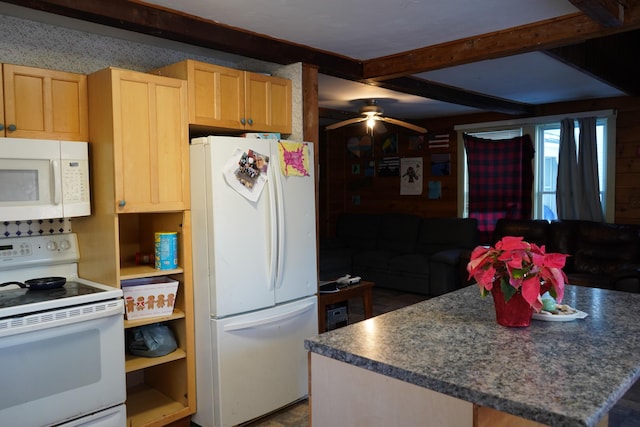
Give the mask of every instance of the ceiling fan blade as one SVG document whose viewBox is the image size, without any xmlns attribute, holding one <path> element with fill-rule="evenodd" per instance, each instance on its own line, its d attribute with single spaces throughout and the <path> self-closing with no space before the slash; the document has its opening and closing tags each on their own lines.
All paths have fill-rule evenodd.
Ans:
<svg viewBox="0 0 640 427">
<path fill-rule="evenodd" d="M 379 117 L 379 120 L 389 123 L 407 128 L 415 131 L 419 133 L 427 133 L 427 129 L 419 126 L 396 119 L 388 117 L 382 116 L 383 117 Z"/>
<path fill-rule="evenodd" d="M 375 118 L 374 116 L 375 121 L 377 122 L 375 126 L 376 128 L 376 132 L 378 133 L 385 134 L 387 131 L 387 129 L 382 120 L 380 116 L 376 116 Z"/>
<path fill-rule="evenodd" d="M 349 119 L 339 122 L 326 126 L 325 130 L 332 130 L 341 127 L 364 121 L 368 118 L 364 117 L 357 117 L 359 118 L 355 118 Z"/>
</svg>

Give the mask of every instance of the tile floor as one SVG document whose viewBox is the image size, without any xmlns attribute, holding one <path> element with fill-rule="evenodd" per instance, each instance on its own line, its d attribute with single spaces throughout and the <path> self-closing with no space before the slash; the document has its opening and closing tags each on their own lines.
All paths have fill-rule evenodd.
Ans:
<svg viewBox="0 0 640 427">
<path fill-rule="evenodd" d="M 242 427 L 309 427 L 308 414 L 309 409 L 307 400 L 302 400 L 270 415 L 249 423 L 243 424 Z M 634 385 L 612 409 L 609 416 L 609 427 L 640 427 L 640 381 Z M 384 289 L 374 288 L 373 301 L 373 308 L 374 316 L 424 300 L 425 296 L 403 293 Z M 363 319 L 362 300 L 354 299 L 349 301 L 349 322 L 355 322 Z"/>
</svg>

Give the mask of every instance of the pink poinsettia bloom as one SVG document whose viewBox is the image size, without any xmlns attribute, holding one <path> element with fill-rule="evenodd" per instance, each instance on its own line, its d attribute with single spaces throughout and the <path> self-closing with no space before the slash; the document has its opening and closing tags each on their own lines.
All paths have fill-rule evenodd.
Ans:
<svg viewBox="0 0 640 427">
<path fill-rule="evenodd" d="M 558 253 L 546 253 L 545 247 L 524 241 L 523 237 L 513 236 L 506 236 L 493 247 L 479 246 L 473 250 L 470 261 L 467 266 L 469 278 L 473 277 L 479 285 L 482 296 L 486 296 L 495 285 L 500 286 L 503 278 L 509 278 L 504 282 L 513 289 L 509 292 L 505 292 L 506 301 L 516 292 L 520 292 L 525 300 L 538 312 L 542 307 L 541 295 L 548 291 L 558 302 L 562 301 L 567 278 L 562 269 L 565 264 L 567 255 Z"/>
</svg>

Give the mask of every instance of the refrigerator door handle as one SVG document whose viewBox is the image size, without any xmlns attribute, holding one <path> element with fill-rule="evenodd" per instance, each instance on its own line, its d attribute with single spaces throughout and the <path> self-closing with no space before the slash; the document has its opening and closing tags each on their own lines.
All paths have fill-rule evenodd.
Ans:
<svg viewBox="0 0 640 427">
<path fill-rule="evenodd" d="M 278 261 L 279 256 L 278 245 L 278 238 L 276 231 L 279 227 L 278 219 L 276 187 L 275 183 L 276 179 L 275 165 L 271 165 L 273 166 L 268 168 L 268 174 L 271 178 L 267 181 L 269 192 L 270 226 L 270 231 L 269 270 L 268 279 L 269 277 L 268 288 L 270 290 L 275 290 L 279 266 Z"/>
<path fill-rule="evenodd" d="M 290 311 L 260 319 L 231 323 L 224 325 L 223 330 L 227 332 L 237 331 L 267 326 L 271 324 L 280 322 L 297 316 L 311 309 L 315 306 L 315 301 L 311 301 L 303 306 Z"/>
<path fill-rule="evenodd" d="M 275 279 L 275 288 L 279 288 L 282 287 L 284 266 L 285 236 L 284 211 L 284 191 L 282 183 L 282 174 L 278 171 L 274 170 L 274 189 L 276 205 L 277 228 L 278 232 L 277 237 L 277 267 Z M 277 165 L 280 166 L 279 160 Z"/>
</svg>

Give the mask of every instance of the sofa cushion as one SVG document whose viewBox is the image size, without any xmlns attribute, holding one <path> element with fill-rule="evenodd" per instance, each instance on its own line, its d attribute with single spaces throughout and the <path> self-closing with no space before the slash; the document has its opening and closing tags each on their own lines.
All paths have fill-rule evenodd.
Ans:
<svg viewBox="0 0 640 427">
<path fill-rule="evenodd" d="M 420 226 L 421 218 L 418 216 L 406 214 L 386 214 L 382 216 L 381 228 L 379 233 L 378 248 L 397 253 L 411 253 L 415 251 Z"/>
<path fill-rule="evenodd" d="M 506 236 L 510 236 L 523 237 L 525 241 L 539 245 L 546 245 L 548 239 L 549 227 L 549 222 L 545 220 L 532 220 L 514 219 L 502 218 L 497 221 L 493 236 L 493 244 L 494 244 Z"/>
<path fill-rule="evenodd" d="M 319 255 L 321 262 L 319 265 L 319 276 L 320 280 L 331 280 L 345 275 L 346 274 L 352 274 L 352 256 L 354 249 L 348 248 L 335 248 L 330 250 L 328 249 L 321 250 Z"/>
<path fill-rule="evenodd" d="M 369 267 L 373 267 L 377 268 L 386 269 L 389 261 L 396 253 L 391 251 L 385 250 L 362 250 L 354 253 L 352 258 L 354 267 L 354 269 L 364 266 Z"/>
<path fill-rule="evenodd" d="M 613 224 L 584 221 L 580 224 L 574 262 L 574 271 L 578 273 L 602 274 L 613 275 L 632 264 L 637 263 L 640 258 L 640 233 L 638 227 L 629 225 Z"/>
<path fill-rule="evenodd" d="M 336 225 L 336 235 L 346 246 L 354 248 L 363 248 L 368 249 L 377 248 L 378 237 L 380 229 L 381 219 L 380 215 L 366 214 L 359 214 L 345 213 L 338 218 Z"/>
<path fill-rule="evenodd" d="M 388 263 L 387 266 L 390 272 L 405 272 L 413 274 L 421 274 L 427 277 L 429 270 L 429 258 L 423 254 L 414 253 L 410 254 L 397 255 L 391 258 Z"/>
<path fill-rule="evenodd" d="M 546 247 L 546 252 L 551 253 L 560 253 L 573 255 L 566 258 L 564 270 L 567 274 L 574 271 L 574 256 L 578 242 L 578 232 L 581 221 L 579 220 L 554 220 L 549 225 L 548 239 Z"/>
<path fill-rule="evenodd" d="M 451 250 L 446 250 L 438 252 L 434 254 L 430 257 L 431 262 L 437 262 L 453 266 L 457 266 L 461 260 L 461 256 L 464 250 L 465 249 L 449 249 Z"/>
<path fill-rule="evenodd" d="M 421 222 L 417 246 L 417 251 L 426 254 L 431 255 L 435 253 L 451 249 L 472 249 L 479 244 L 480 240 L 476 218 L 423 218 Z"/>
</svg>

